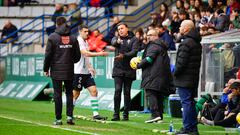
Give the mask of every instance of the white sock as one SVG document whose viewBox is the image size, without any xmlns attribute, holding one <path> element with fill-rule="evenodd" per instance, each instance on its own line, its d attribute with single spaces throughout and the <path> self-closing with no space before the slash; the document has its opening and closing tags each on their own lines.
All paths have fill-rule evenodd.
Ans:
<svg viewBox="0 0 240 135">
<path fill-rule="evenodd" d="M 93 113 L 93 116 L 99 115 L 98 110 L 98 106 L 99 106 L 98 102 L 98 98 L 96 97 L 91 97 L 91 105 Z"/>
</svg>

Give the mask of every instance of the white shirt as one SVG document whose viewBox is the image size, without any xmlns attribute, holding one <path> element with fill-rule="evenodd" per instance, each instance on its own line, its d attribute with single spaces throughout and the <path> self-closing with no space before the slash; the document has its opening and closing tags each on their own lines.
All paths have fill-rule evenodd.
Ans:
<svg viewBox="0 0 240 135">
<path fill-rule="evenodd" d="M 90 64 L 89 62 L 89 58 L 84 56 L 85 55 L 81 54 L 81 58 L 80 61 L 74 64 L 74 74 L 90 74 L 89 70 L 88 69 L 88 65 Z M 89 50 L 88 44 L 87 41 L 85 41 L 82 37 L 78 36 L 77 40 L 78 40 L 80 51 L 83 50 Z"/>
</svg>

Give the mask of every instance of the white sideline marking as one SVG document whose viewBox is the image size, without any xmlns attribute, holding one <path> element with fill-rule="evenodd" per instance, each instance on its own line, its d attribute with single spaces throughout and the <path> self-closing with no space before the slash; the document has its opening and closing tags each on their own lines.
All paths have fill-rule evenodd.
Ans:
<svg viewBox="0 0 240 135">
<path fill-rule="evenodd" d="M 55 126 L 44 124 L 39 123 L 25 120 L 14 118 L 4 116 L 0 115 L 1 118 L 5 118 L 6 119 L 18 121 L 27 123 L 34 124 L 41 126 L 55 128 L 64 130 L 74 132 L 85 134 L 92 135 L 98 135 L 100 134 L 88 132 L 84 131 L 76 130 L 68 128 L 58 127 L 60 126 Z"/>
</svg>

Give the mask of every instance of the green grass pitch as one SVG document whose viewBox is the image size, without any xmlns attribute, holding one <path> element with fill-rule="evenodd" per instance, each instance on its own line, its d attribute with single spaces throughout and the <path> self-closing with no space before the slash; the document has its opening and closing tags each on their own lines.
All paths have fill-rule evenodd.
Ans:
<svg viewBox="0 0 240 135">
<path fill-rule="evenodd" d="M 12 99 L 0 98 L 0 135 L 83 135 L 87 134 L 104 135 L 151 135 L 164 134 L 159 132 L 155 133 L 152 131 L 168 130 L 170 121 L 173 121 L 175 129 L 179 129 L 182 125 L 182 120 L 180 119 L 168 117 L 170 116 L 165 113 L 163 122 L 161 123 L 147 124 L 143 122 L 150 117 L 150 114 L 141 114 L 136 112 L 130 113 L 130 121 L 123 121 L 108 123 L 103 123 L 90 121 L 79 119 L 75 120 L 76 125 L 72 126 L 67 125 L 66 123 L 65 106 L 63 109 L 63 126 L 53 126 L 52 124 L 54 120 L 54 104 L 49 101 L 27 101 Z M 207 126 L 199 124 L 198 127 L 201 135 L 213 135 L 240 134 L 240 132 L 233 130 L 225 130 L 224 128 L 216 126 Z M 90 118 L 92 114 L 90 109 L 76 107 L 74 111 L 74 115 L 82 115 Z M 109 121 L 112 116 L 112 111 L 101 110 L 100 114 L 108 117 Z"/>
</svg>

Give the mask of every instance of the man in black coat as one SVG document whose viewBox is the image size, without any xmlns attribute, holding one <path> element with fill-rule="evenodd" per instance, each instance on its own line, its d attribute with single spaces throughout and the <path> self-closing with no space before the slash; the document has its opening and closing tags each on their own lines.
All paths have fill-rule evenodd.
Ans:
<svg viewBox="0 0 240 135">
<path fill-rule="evenodd" d="M 121 120 L 119 115 L 120 111 L 121 95 L 122 89 L 124 86 L 124 105 L 123 120 L 127 121 L 129 118 L 128 116 L 130 108 L 130 99 L 131 101 L 130 94 L 132 82 L 136 79 L 136 71 L 131 68 L 130 65 L 130 60 L 137 55 L 139 45 L 139 41 L 138 40 L 134 35 L 133 33 L 128 30 L 128 26 L 125 24 L 120 23 L 117 28 L 118 28 L 118 32 L 119 36 L 115 36 L 112 40 L 112 45 L 116 48 L 115 51 L 115 55 L 113 71 L 112 77 L 114 78 L 115 87 L 114 102 L 114 113 L 112 121 L 117 121 Z"/>
<path fill-rule="evenodd" d="M 146 47 L 143 54 L 143 60 L 137 66 L 138 69 L 142 68 L 142 77 L 141 88 L 145 89 L 146 95 L 149 99 L 150 109 L 152 113 L 152 117 L 148 120 L 144 123 L 149 123 L 156 122 L 163 119 L 163 105 L 164 95 L 168 95 L 170 87 L 170 83 L 172 79 L 172 77 L 170 69 L 170 60 L 167 51 L 167 45 L 160 38 L 159 40 L 158 31 L 154 29 L 150 30 L 149 30 L 147 34 L 147 38 L 149 42 Z"/>
<path fill-rule="evenodd" d="M 73 94 L 72 92 L 73 88 L 74 64 L 80 60 L 80 51 L 78 42 L 76 38 L 76 37 L 70 35 L 70 29 L 66 24 L 66 19 L 63 17 L 58 17 L 56 21 L 56 25 L 57 27 L 56 31 L 49 36 L 45 53 L 44 68 L 44 72 L 46 76 L 51 76 L 53 84 L 54 91 L 55 113 L 56 119 L 54 123 L 54 125 L 62 125 L 62 120 L 61 122 L 62 116 L 62 83 L 64 82 L 67 103 L 67 124 L 73 125 L 74 124 L 73 119 Z M 49 68 L 50 70 L 50 75 L 49 72 Z"/>
<path fill-rule="evenodd" d="M 17 27 L 13 24 L 12 23 L 10 20 L 7 20 L 3 28 L 2 32 L 1 39 L 3 39 L 7 37 L 13 33 L 13 32 L 17 31 Z M 17 41 L 18 39 L 18 33 L 16 33 L 14 34 L 7 39 L 3 41 L 5 42 L 3 43 L 7 43 L 13 40 L 13 41 Z"/>
<path fill-rule="evenodd" d="M 110 30 L 106 36 L 105 38 L 104 36 L 104 41 L 105 41 L 109 44 L 111 44 L 111 41 L 113 37 L 114 37 L 117 30 L 117 27 L 120 22 L 119 18 L 116 16 L 113 18 L 113 24 L 110 29 Z"/>
<path fill-rule="evenodd" d="M 174 82 L 180 97 L 182 105 L 183 111 L 182 115 L 183 117 L 183 128 L 176 134 L 200 134 L 198 133 L 197 122 L 197 115 L 195 107 L 194 97 L 198 87 L 199 78 L 199 74 L 201 62 L 202 47 L 200 43 L 201 39 L 199 32 L 195 29 L 194 24 L 191 20 L 184 20 L 181 24 L 180 28 L 180 32 L 182 35 L 180 44 L 177 52 L 175 68 L 174 77 Z"/>
</svg>

